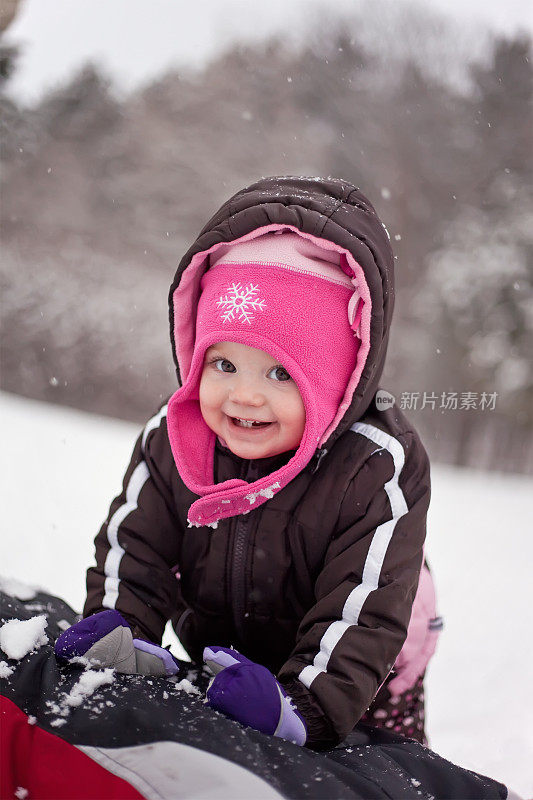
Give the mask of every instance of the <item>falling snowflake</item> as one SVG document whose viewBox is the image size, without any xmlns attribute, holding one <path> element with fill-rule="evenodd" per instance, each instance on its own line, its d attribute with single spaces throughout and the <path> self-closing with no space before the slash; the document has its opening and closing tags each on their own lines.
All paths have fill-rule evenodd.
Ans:
<svg viewBox="0 0 533 800">
<path fill-rule="evenodd" d="M 227 294 L 219 299 L 217 302 L 218 307 L 225 309 L 222 315 L 223 322 L 240 319 L 242 323 L 247 322 L 249 325 L 254 318 L 252 311 L 258 310 L 264 310 L 265 301 L 254 297 L 258 291 L 258 285 L 251 284 L 245 287 L 238 283 L 233 283 L 227 289 Z"/>
</svg>

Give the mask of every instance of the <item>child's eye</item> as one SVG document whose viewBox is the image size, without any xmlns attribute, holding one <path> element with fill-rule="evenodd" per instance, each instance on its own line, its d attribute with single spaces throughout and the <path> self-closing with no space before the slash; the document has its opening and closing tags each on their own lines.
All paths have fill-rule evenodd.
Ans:
<svg viewBox="0 0 533 800">
<path fill-rule="evenodd" d="M 289 374 L 284 368 L 280 366 L 276 366 L 271 370 L 269 374 L 274 374 L 274 380 L 279 382 L 283 382 L 291 380 L 291 376 Z"/>
<path fill-rule="evenodd" d="M 221 358 L 214 358 L 210 363 L 215 365 L 215 367 L 218 371 L 227 372 L 236 372 L 234 365 L 229 360 Z"/>
</svg>

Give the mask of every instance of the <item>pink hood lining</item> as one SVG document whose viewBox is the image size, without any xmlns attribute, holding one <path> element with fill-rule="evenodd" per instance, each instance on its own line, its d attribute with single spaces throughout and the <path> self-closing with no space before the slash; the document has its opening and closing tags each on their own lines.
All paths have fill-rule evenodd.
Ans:
<svg viewBox="0 0 533 800">
<path fill-rule="evenodd" d="M 251 240 L 264 234 L 282 230 L 290 230 L 302 237 L 311 241 L 318 247 L 340 253 L 341 267 L 354 283 L 354 297 L 360 297 L 363 302 L 359 304 L 358 314 L 360 313 L 359 329 L 361 344 L 359 348 L 355 370 L 352 374 L 336 415 L 318 442 L 319 447 L 323 445 L 338 425 L 351 403 L 354 392 L 359 382 L 370 348 L 370 329 L 372 308 L 370 292 L 362 268 L 349 251 L 328 240 L 303 232 L 294 226 L 276 223 L 255 229 L 244 236 L 232 241 L 232 245 Z M 174 323 L 174 333 L 176 355 L 180 368 L 183 385 L 187 382 L 190 372 L 195 342 L 196 320 L 192 317 L 201 291 L 200 284 L 210 255 L 219 249 L 228 246 L 228 242 L 220 242 L 208 249 L 195 254 L 187 268 L 183 272 L 180 282 L 173 295 Z"/>
</svg>

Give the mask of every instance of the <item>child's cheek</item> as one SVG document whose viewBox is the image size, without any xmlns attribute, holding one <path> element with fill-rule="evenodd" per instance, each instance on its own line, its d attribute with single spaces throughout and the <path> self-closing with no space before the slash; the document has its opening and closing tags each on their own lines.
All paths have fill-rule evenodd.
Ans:
<svg viewBox="0 0 533 800">
<path fill-rule="evenodd" d="M 203 414 L 205 409 L 207 409 L 212 403 L 212 398 L 213 392 L 211 387 L 209 377 L 204 373 L 202 376 L 199 387 L 199 395 L 200 407 Z"/>
</svg>

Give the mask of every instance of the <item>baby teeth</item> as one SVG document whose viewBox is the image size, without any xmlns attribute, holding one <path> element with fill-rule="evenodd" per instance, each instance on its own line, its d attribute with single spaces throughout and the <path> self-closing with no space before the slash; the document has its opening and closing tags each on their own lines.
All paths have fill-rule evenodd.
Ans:
<svg viewBox="0 0 533 800">
<path fill-rule="evenodd" d="M 234 418 L 240 426 L 247 427 L 251 427 L 255 426 L 253 421 L 244 420 L 240 418 Z"/>
</svg>

